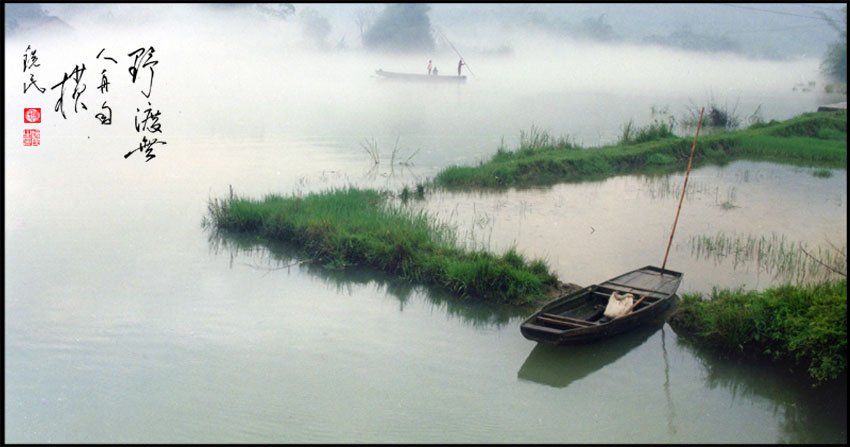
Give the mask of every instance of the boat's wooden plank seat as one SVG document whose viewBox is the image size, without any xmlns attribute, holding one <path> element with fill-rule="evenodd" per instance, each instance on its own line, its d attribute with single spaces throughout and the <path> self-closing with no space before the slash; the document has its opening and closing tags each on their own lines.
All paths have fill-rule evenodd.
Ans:
<svg viewBox="0 0 850 447">
<path fill-rule="evenodd" d="M 578 319 L 562 315 L 549 313 L 544 313 L 539 316 L 570 323 L 585 326 L 594 326 L 598 324 L 598 323 L 581 319 Z"/>
<path fill-rule="evenodd" d="M 538 316 L 537 319 L 539 321 L 551 325 L 563 327 L 572 329 L 577 328 L 586 328 L 591 326 L 578 323 L 561 320 L 547 317 L 543 316 Z"/>
<path fill-rule="evenodd" d="M 564 329 L 556 329 L 544 326 L 531 323 L 525 323 L 525 327 L 529 329 L 553 334 L 557 334 L 559 335 L 564 333 Z"/>
</svg>

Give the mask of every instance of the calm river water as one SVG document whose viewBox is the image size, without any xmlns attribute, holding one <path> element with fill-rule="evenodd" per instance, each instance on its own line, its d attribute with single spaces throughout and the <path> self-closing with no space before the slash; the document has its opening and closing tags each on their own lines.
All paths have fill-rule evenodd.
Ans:
<svg viewBox="0 0 850 447">
<path fill-rule="evenodd" d="M 784 119 L 813 109 L 828 97 L 791 90 L 796 82 L 817 72 L 817 60 L 765 63 L 716 59 L 697 79 L 671 62 L 662 84 L 645 79 L 589 82 L 599 64 L 561 71 L 576 82 L 561 82 L 550 60 L 547 73 L 499 72 L 508 62 L 528 67 L 543 59 L 479 60 L 467 86 L 383 84 L 370 77 L 373 69 L 420 67 L 420 59 L 396 59 L 394 68 L 379 56 L 348 53 L 321 55 L 271 51 L 274 42 L 261 42 L 249 50 L 212 34 L 187 46 L 154 32 L 108 42 L 6 39 L 5 233 L 5 442 L 291 442 L 846 443 L 846 389 L 815 391 L 773 367 L 720 359 L 686 344 L 664 323 L 590 346 L 560 348 L 538 345 L 520 336 L 519 323 L 531 310 L 471 303 L 364 269 L 337 271 L 302 263 L 284 246 L 253 245 L 249 240 L 214 236 L 200 226 L 209 198 L 226 196 L 230 184 L 241 195 L 305 193 L 349 184 L 394 190 L 426 179 L 448 165 L 485 160 L 502 143 L 515 148 L 519 131 L 533 125 L 589 145 L 615 140 L 625 122 L 649 123 L 652 106 L 667 106 L 677 115 L 708 91 L 739 103 L 742 116 L 760 106 L 765 119 Z M 461 241 L 500 252 L 514 245 L 525 256 L 545 259 L 563 280 L 586 285 L 641 266 L 662 263 L 684 174 L 657 177 L 623 176 L 602 181 L 493 193 L 435 193 L 412 205 L 456 227 Z M 847 170 L 833 170 L 830 178 L 814 177 L 810 168 L 737 161 L 723 167 L 701 167 L 692 172 L 667 267 L 685 273 L 680 292 L 710 292 L 712 287 L 766 288 L 782 281 L 757 265 L 696 253 L 692 240 L 702 235 L 767 236 L 817 247 L 846 244 Z M 88 110 L 73 113 L 73 100 L 65 99 L 66 120 L 54 111 L 57 89 L 38 96 L 20 95 L 20 57 L 27 45 L 37 46 L 47 89 L 80 62 L 89 64 Z M 102 101 L 95 84 L 101 69 L 95 56 L 105 45 L 123 65 L 114 69 L 114 125 L 106 130 L 92 116 Z M 150 99 L 140 97 L 126 76 L 127 53 L 154 44 L 159 62 Z M 150 164 L 139 153 L 123 158 L 141 140 L 133 125 L 134 108 L 143 108 L 161 109 L 162 139 Z M 22 107 L 42 107 L 41 144 L 34 148 L 21 145 Z M 376 142 L 382 161 L 374 167 L 363 142 Z M 683 53 L 648 57 L 653 60 L 697 61 Z M 736 69 L 750 77 L 738 78 L 725 74 Z"/>
</svg>

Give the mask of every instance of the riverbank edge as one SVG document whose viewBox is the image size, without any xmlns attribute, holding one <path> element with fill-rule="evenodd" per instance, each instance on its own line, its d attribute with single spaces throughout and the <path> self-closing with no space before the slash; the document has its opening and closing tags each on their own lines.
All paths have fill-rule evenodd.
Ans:
<svg viewBox="0 0 850 447">
<path fill-rule="evenodd" d="M 414 282 L 434 286 L 460 296 L 495 302 L 527 306 L 538 305 L 579 286 L 560 282 L 543 260 L 527 260 L 512 247 L 500 256 L 481 249 L 468 249 L 461 246 L 453 229 L 437 222 L 423 211 L 415 211 L 389 203 L 390 192 L 348 187 L 300 196 L 283 197 L 271 194 L 260 200 L 241 198 L 231 193 L 229 198 L 210 200 L 205 224 L 214 226 L 218 230 L 246 233 L 289 244 L 301 251 L 314 262 L 329 268 L 342 268 L 353 265 L 369 266 Z"/>
<path fill-rule="evenodd" d="M 722 355 L 753 359 L 765 359 L 793 370 L 801 367 L 815 387 L 846 376 L 847 328 L 847 280 L 843 279 L 810 285 L 797 285 L 787 284 L 760 291 L 715 289 L 708 298 L 700 294 L 682 294 L 678 308 L 669 316 L 668 322 L 678 335 L 693 343 Z"/>
<path fill-rule="evenodd" d="M 450 166 L 437 173 L 431 181 L 432 186 L 453 189 L 528 187 L 602 179 L 619 175 L 640 173 L 665 174 L 686 169 L 694 138 L 669 136 L 667 132 L 658 132 L 660 138 L 639 143 L 627 142 L 592 148 L 585 148 L 563 141 L 544 138 L 546 142 L 560 143 L 507 151 L 501 148 L 487 161 L 475 166 Z M 847 156 L 846 143 L 846 111 L 806 113 L 785 121 L 754 124 L 746 129 L 720 132 L 710 135 L 700 135 L 694 153 L 694 166 L 709 164 L 724 164 L 741 159 L 787 163 L 826 168 L 846 169 Z"/>
</svg>

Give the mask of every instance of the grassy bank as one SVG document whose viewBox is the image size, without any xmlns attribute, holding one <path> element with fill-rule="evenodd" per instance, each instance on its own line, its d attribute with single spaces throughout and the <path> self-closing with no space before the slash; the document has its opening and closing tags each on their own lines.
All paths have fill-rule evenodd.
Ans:
<svg viewBox="0 0 850 447">
<path fill-rule="evenodd" d="M 676 137 L 662 124 L 657 123 L 642 129 L 633 129 L 629 126 L 618 144 L 595 148 L 582 148 L 563 139 L 555 140 L 544 133 L 530 144 L 521 141 L 520 148 L 512 152 L 500 147 L 492 159 L 477 166 L 451 166 L 438 173 L 433 180 L 434 185 L 448 188 L 529 186 L 598 179 L 622 174 L 656 172 L 672 172 L 686 168 L 694 137 Z M 846 111 L 809 113 L 781 122 L 760 123 L 744 129 L 699 136 L 694 158 L 694 165 L 711 163 L 722 164 L 738 159 L 762 160 L 832 168 L 846 168 L 847 154 L 846 141 Z"/>
<path fill-rule="evenodd" d="M 708 300 L 697 294 L 683 295 L 680 305 L 669 321 L 672 327 L 687 339 L 723 352 L 753 357 L 761 357 L 803 367 L 816 384 L 835 379 L 846 373 L 847 333 L 847 281 L 843 280 L 805 286 L 787 285 L 759 292 L 736 290 L 715 290 Z"/>
<path fill-rule="evenodd" d="M 513 249 L 499 256 L 480 250 L 467 250 L 459 245 L 453 229 L 437 223 L 424 212 L 414 212 L 388 204 L 386 195 L 377 191 L 346 188 L 311 194 L 301 197 L 285 197 L 270 195 L 261 200 L 252 200 L 231 196 L 225 199 L 213 199 L 209 204 L 209 220 L 217 229 L 238 232 L 249 232 L 265 238 L 289 243 L 301 250 L 311 259 L 330 268 L 342 268 L 349 265 L 366 265 L 417 282 L 433 285 L 459 295 L 512 304 L 534 304 L 544 300 L 557 284 L 557 279 L 542 261 L 527 261 Z"/>
</svg>

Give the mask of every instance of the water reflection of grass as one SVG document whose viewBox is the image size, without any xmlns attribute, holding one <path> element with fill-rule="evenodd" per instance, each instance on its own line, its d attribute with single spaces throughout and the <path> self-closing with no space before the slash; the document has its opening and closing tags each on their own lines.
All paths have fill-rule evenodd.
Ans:
<svg viewBox="0 0 850 447">
<path fill-rule="evenodd" d="M 715 197 L 715 201 L 721 209 L 726 210 L 730 210 L 739 207 L 734 204 L 735 196 L 735 188 L 733 187 L 728 192 L 726 200 L 722 202 L 719 201 L 719 188 L 717 188 Z"/>
<path fill-rule="evenodd" d="M 673 183 L 671 175 L 656 175 L 654 176 L 647 176 L 643 177 L 648 192 L 653 199 L 660 199 L 673 198 L 678 199 L 682 192 L 682 183 L 680 178 L 676 177 Z M 709 185 L 694 179 L 691 179 L 685 192 L 685 197 L 690 200 L 692 198 L 708 192 L 710 189 Z"/>
<path fill-rule="evenodd" d="M 802 242 L 788 241 L 785 237 L 772 234 L 768 237 L 761 236 L 730 234 L 720 232 L 715 235 L 699 235 L 691 236 L 689 243 L 692 255 L 698 258 L 713 259 L 717 264 L 728 261 L 733 263 L 734 268 L 748 267 L 754 264 L 759 271 L 775 274 L 779 278 L 799 284 L 818 282 L 842 276 L 838 272 L 842 272 L 846 275 L 847 267 L 846 244 L 839 248 L 830 243 L 828 247 L 818 247 L 812 249 Z"/>
<path fill-rule="evenodd" d="M 828 178 L 832 176 L 832 171 L 828 169 L 816 169 L 812 171 L 812 175 L 819 178 Z"/>
<path fill-rule="evenodd" d="M 305 272 L 336 288 L 340 292 L 350 293 L 352 286 L 374 285 L 399 301 L 401 312 L 417 291 L 423 291 L 423 295 L 427 301 L 436 306 L 444 307 L 448 315 L 456 317 L 473 326 L 492 327 L 503 327 L 515 319 L 527 316 L 532 309 L 518 306 L 458 300 L 450 294 L 429 286 L 414 285 L 407 281 L 368 268 L 328 269 L 302 257 L 300 252 L 295 245 L 272 241 L 247 234 L 216 230 L 209 233 L 209 245 L 214 254 L 229 253 L 231 267 L 241 258 L 246 259 L 241 264 L 260 271 L 265 271 L 264 275 L 295 269 Z"/>
<path fill-rule="evenodd" d="M 709 389 L 722 388 L 730 391 L 733 399 L 743 399 L 768 403 L 774 412 L 782 416 L 781 437 L 774 442 L 800 444 L 846 443 L 847 387 L 846 375 L 815 389 L 811 389 L 810 382 L 770 361 L 755 360 L 745 361 L 737 357 L 717 356 L 714 350 L 694 342 L 688 337 L 680 335 L 676 339 L 676 344 L 693 353 L 705 370 L 704 379 Z"/>
</svg>

